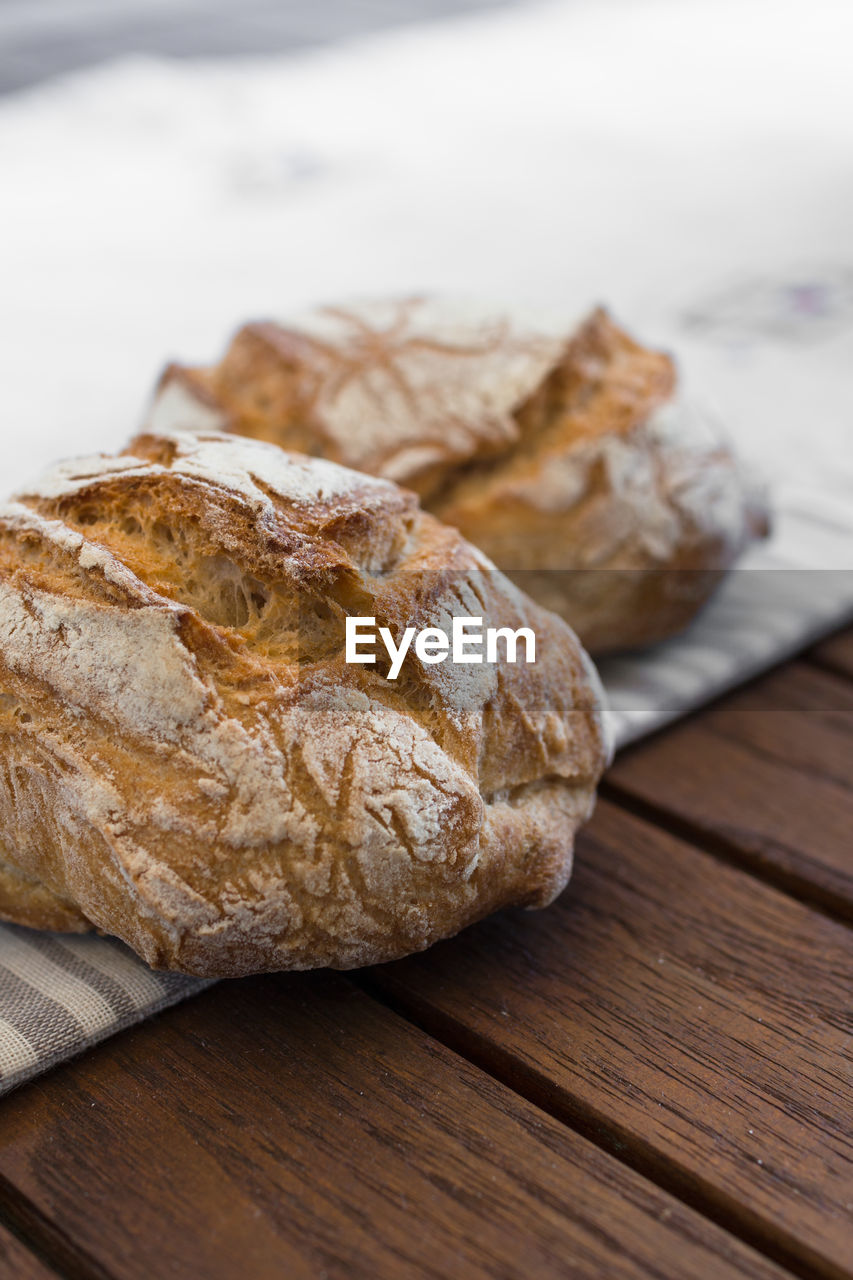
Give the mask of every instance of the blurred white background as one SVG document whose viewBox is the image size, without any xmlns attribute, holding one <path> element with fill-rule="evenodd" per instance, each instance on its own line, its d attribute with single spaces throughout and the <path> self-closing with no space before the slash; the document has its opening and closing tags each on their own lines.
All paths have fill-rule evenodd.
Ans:
<svg viewBox="0 0 853 1280">
<path fill-rule="evenodd" d="M 179 6 L 8 0 L 0 8 L 5 96 L 0 97 L 4 482 L 12 488 L 53 456 L 119 445 L 135 430 L 154 379 L 167 357 L 201 361 L 216 357 L 230 331 L 244 319 L 286 315 L 309 303 L 385 291 L 440 290 L 547 308 L 571 320 L 602 301 L 644 338 L 673 348 L 698 398 L 715 402 L 730 431 L 792 501 L 801 490 L 841 518 L 853 505 L 853 9 L 848 0 L 547 0 L 519 3 L 302 4 L 230 6 L 185 2 Z"/>
</svg>

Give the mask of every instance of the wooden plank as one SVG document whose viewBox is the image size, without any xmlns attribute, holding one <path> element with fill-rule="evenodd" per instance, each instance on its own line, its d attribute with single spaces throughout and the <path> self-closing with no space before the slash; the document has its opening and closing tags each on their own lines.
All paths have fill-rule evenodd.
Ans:
<svg viewBox="0 0 853 1280">
<path fill-rule="evenodd" d="M 820 644 L 809 652 L 808 659 L 849 679 L 853 679 L 853 631 L 849 629 Z"/>
<path fill-rule="evenodd" d="M 797 896 L 847 919 L 853 918 L 853 684 L 800 662 L 781 669 L 657 737 L 624 752 L 609 771 L 605 792 L 613 798 L 637 806 L 654 820 L 725 853 Z"/>
<path fill-rule="evenodd" d="M 226 983 L 91 1052 L 6 1099 L 0 1109 L 0 1178 L 59 1234 L 115 1278 L 297 1277 L 565 1277 L 616 1280 L 759 1277 L 766 1280 L 786 1274 L 723 1231 L 401 1019 L 340 977 L 300 975 Z"/>
<path fill-rule="evenodd" d="M 56 1280 L 56 1273 L 48 1268 L 26 1248 L 27 1247 L 0 1223 L 0 1276 L 5 1280 Z"/>
<path fill-rule="evenodd" d="M 505 913 L 424 955 L 373 971 L 373 980 L 398 1008 L 557 1115 L 567 1117 L 598 1141 L 807 1277 L 849 1277 L 853 1254 L 853 1083 L 851 1079 L 853 936 L 845 927 L 607 803 L 601 803 L 591 826 L 582 834 L 574 880 L 567 894 L 545 913 Z"/>
</svg>

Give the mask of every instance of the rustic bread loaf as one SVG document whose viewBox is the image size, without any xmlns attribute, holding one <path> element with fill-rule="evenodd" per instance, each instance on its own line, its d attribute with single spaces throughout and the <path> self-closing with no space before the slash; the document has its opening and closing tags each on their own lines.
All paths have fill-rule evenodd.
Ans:
<svg viewBox="0 0 853 1280">
<path fill-rule="evenodd" d="M 102 931 L 120 936 L 151 964 L 209 976 L 326 965 L 352 967 L 417 951 L 505 904 L 546 905 L 569 878 L 574 831 L 588 817 L 608 750 L 597 677 L 569 627 L 525 598 L 456 532 L 421 511 L 414 496 L 385 481 L 224 433 L 142 435 L 118 456 L 98 456 L 60 465 L 0 513 L 0 917 L 40 928 Z M 397 636 L 405 626 L 444 626 L 453 613 L 483 617 L 489 625 L 533 628 L 537 640 L 535 664 L 424 665 L 411 653 L 393 682 L 377 667 L 345 662 L 345 617 L 373 617 Z"/>
<path fill-rule="evenodd" d="M 428 510 L 455 526 L 539 601 L 564 616 L 594 652 L 652 643 L 683 628 L 752 538 L 767 532 L 767 510 L 745 481 L 734 455 L 675 394 L 676 374 L 669 356 L 639 346 L 600 309 L 567 338 L 494 320 L 447 314 L 432 300 L 411 299 L 348 310 L 330 308 L 308 316 L 299 330 L 268 323 L 247 325 L 237 333 L 220 364 L 209 368 L 168 367 L 161 380 L 150 419 L 153 429 L 205 429 L 213 426 L 331 459 L 416 489 Z"/>
</svg>

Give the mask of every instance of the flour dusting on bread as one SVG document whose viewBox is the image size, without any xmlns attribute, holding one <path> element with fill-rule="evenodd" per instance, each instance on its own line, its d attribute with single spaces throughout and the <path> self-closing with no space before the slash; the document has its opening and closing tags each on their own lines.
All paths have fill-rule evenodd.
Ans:
<svg viewBox="0 0 853 1280">
<path fill-rule="evenodd" d="M 564 616 L 594 652 L 629 647 L 662 639 L 685 626 L 747 545 L 767 529 L 766 501 L 745 478 L 733 452 L 679 396 L 672 358 L 638 344 L 600 308 L 569 333 L 417 298 L 354 307 L 322 308 L 290 326 L 262 323 L 240 328 L 219 364 L 206 368 L 168 367 L 150 413 L 200 431 L 213 417 L 231 432 L 330 458 L 414 488 L 432 513 L 456 527 L 539 601 Z"/>
<path fill-rule="evenodd" d="M 608 749 L 598 684 L 571 630 L 529 602 L 456 533 L 420 510 L 412 493 L 325 461 L 289 456 L 267 444 L 209 432 L 141 435 L 121 455 L 63 464 L 0 511 L 0 916 L 41 927 L 102 929 L 126 939 L 149 963 L 210 975 L 329 964 L 346 967 L 407 954 L 507 903 L 542 905 L 563 887 L 570 871 L 574 830 L 588 816 Z M 497 625 L 535 626 L 540 657 L 534 667 L 438 668 L 407 661 L 399 681 L 386 680 L 382 669 L 344 662 L 343 625 L 348 614 L 371 615 L 396 633 L 413 618 L 427 626 L 459 607 L 480 612 Z"/>
</svg>

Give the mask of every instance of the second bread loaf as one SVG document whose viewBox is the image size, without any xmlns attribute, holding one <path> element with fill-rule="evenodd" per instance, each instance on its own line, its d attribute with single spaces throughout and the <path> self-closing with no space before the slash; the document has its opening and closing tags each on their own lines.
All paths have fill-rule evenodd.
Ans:
<svg viewBox="0 0 853 1280">
<path fill-rule="evenodd" d="M 603 311 L 595 311 L 574 333 L 563 336 L 513 324 L 507 319 L 461 315 L 431 300 L 409 298 L 355 309 L 328 308 L 309 315 L 297 329 L 265 322 L 240 329 L 220 363 L 204 369 L 171 365 L 162 378 L 151 414 L 153 427 L 199 429 L 213 426 L 334 460 L 415 489 L 428 509 L 460 530 L 541 603 L 564 616 L 594 653 L 647 644 L 677 632 L 691 619 L 750 541 L 767 531 L 767 512 L 731 450 L 679 396 L 671 357 L 638 344 Z"/>
</svg>

